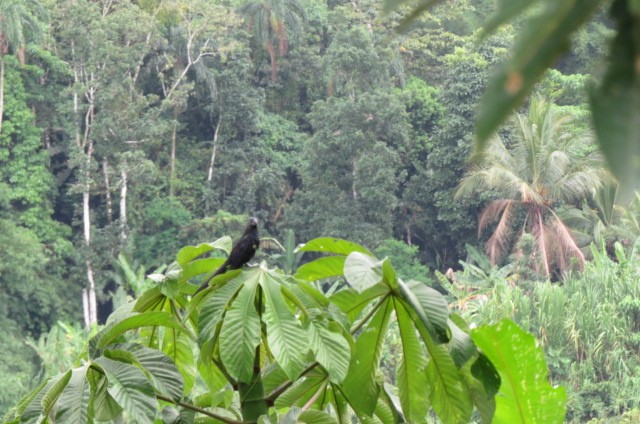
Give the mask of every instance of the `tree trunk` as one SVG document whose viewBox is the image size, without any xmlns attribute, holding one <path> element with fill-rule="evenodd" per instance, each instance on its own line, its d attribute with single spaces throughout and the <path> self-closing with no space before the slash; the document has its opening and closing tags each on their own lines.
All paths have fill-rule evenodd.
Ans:
<svg viewBox="0 0 640 424">
<path fill-rule="evenodd" d="M 217 146 L 217 142 L 219 131 L 221 119 L 221 117 L 220 117 L 216 126 L 213 139 L 213 143 L 212 154 L 208 173 L 207 182 L 211 182 L 212 180 L 214 168 L 216 153 Z"/>
<path fill-rule="evenodd" d="M 175 173 L 176 151 L 177 128 L 178 124 L 177 120 L 178 112 L 178 108 L 175 104 L 173 118 L 174 116 L 174 123 L 173 127 L 171 148 L 170 167 L 170 180 L 169 185 L 170 197 L 173 197 L 175 192 Z"/>
<path fill-rule="evenodd" d="M 122 182 L 120 198 L 120 238 L 123 243 L 127 237 L 126 231 L 127 221 L 127 210 L 126 201 L 128 180 L 128 176 L 127 171 L 123 169 L 121 172 Z"/>
<path fill-rule="evenodd" d="M 0 135 L 2 131 L 2 126 L 4 106 L 4 90 L 5 70 L 5 66 L 4 55 L 0 55 Z"/>
<path fill-rule="evenodd" d="M 107 215 L 108 223 L 112 225 L 113 219 L 113 210 L 112 205 L 111 190 L 108 172 L 108 164 L 106 158 L 103 162 L 103 172 L 105 187 L 105 193 L 107 208 Z"/>
<path fill-rule="evenodd" d="M 83 296 L 84 309 L 88 310 L 87 316 L 89 320 L 85 321 L 85 325 L 90 328 L 97 323 L 97 307 L 94 274 L 91 261 L 89 256 L 89 250 L 91 237 L 90 228 L 90 209 L 89 202 L 90 198 L 89 183 L 87 183 L 87 187 L 83 193 L 83 213 L 84 235 L 84 239 L 86 251 L 85 253 L 87 256 L 85 261 L 87 272 L 87 276 L 89 285 L 88 290 L 88 296 Z"/>
</svg>

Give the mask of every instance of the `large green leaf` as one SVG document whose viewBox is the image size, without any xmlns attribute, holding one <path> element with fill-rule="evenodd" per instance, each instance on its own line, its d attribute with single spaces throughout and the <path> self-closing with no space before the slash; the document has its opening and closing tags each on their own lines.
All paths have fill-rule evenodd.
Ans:
<svg viewBox="0 0 640 424">
<path fill-rule="evenodd" d="M 380 389 L 375 379 L 376 370 L 378 369 L 382 348 L 385 338 L 392 309 L 391 301 L 388 299 L 381 304 L 365 330 L 360 334 L 356 342 L 356 347 L 352 358 L 347 376 L 342 386 L 343 391 L 349 402 L 358 415 L 364 415 L 371 416 L 375 409 Z"/>
<path fill-rule="evenodd" d="M 142 424 L 147 423 L 153 423 L 155 418 L 158 405 L 153 388 L 144 374 L 141 370 L 134 366 L 123 362 L 115 361 L 105 357 L 99 357 L 94 360 L 94 363 L 99 365 L 104 372 L 108 380 L 108 390 L 111 395 L 128 414 L 134 422 Z"/>
<path fill-rule="evenodd" d="M 189 393 L 195 383 L 197 375 L 197 369 L 195 353 L 196 349 L 195 343 L 190 336 L 186 332 L 177 330 L 169 327 L 164 333 L 163 337 L 162 350 L 171 360 L 177 367 L 181 374 L 184 382 L 184 394 Z"/>
<path fill-rule="evenodd" d="M 542 348 L 538 346 L 534 337 L 521 329 L 510 320 L 503 320 L 497 324 L 489 326 L 483 326 L 472 331 L 472 338 L 476 344 L 497 368 L 501 378 L 501 383 L 499 393 L 496 397 L 496 409 L 493 422 L 500 423 L 541 423 L 550 424 L 563 422 L 566 410 L 566 394 L 562 387 L 552 387 L 547 378 L 547 369 Z"/>
<path fill-rule="evenodd" d="M 259 275 L 259 271 L 250 271 L 250 275 L 226 314 L 220 332 L 219 346 L 221 359 L 228 371 L 234 378 L 247 383 L 252 379 L 255 350 L 260 341 L 260 319 L 256 310 L 254 303 Z"/>
<path fill-rule="evenodd" d="M 345 256 L 326 256 L 307 263 L 299 267 L 296 272 L 295 277 L 305 281 L 314 281 L 326 278 L 342 276 L 345 260 Z"/>
<path fill-rule="evenodd" d="M 384 262 L 372 256 L 358 252 L 352 252 L 346 259 L 344 266 L 344 277 L 350 285 L 360 293 L 382 281 L 383 277 L 382 267 Z"/>
<path fill-rule="evenodd" d="M 610 168 L 622 185 L 625 197 L 637 187 L 640 180 L 640 77 L 637 71 L 638 67 L 637 52 L 640 47 L 640 36 L 637 30 L 637 17 L 629 10 L 631 6 L 630 2 L 617 0 L 612 7 L 612 14 L 618 25 L 618 31 L 611 47 L 609 65 L 606 75 L 597 88 L 590 93 L 590 100 L 594 125 L 600 146 Z"/>
<path fill-rule="evenodd" d="M 179 321 L 169 313 L 161 311 L 150 311 L 141 313 L 130 313 L 118 320 L 110 323 L 103 328 L 100 332 L 90 339 L 88 351 L 91 357 L 96 356 L 100 350 L 112 342 L 127 331 L 148 326 L 158 326 L 167 327 L 179 330 L 183 330 Z"/>
<path fill-rule="evenodd" d="M 225 259 L 223 258 L 206 258 L 204 259 L 198 259 L 188 263 L 183 266 L 182 270 L 179 275 L 179 281 L 182 282 L 186 281 L 198 275 L 204 274 L 213 271 L 211 270 L 216 270 L 224 263 Z"/>
<path fill-rule="evenodd" d="M 44 390 L 47 385 L 50 384 L 50 379 L 43 379 L 38 386 L 22 398 L 20 400 L 16 406 L 7 412 L 3 419 L 3 424 L 5 421 L 9 424 L 19 423 L 24 412 L 34 401 L 38 397 L 38 401 L 35 403 L 36 407 L 38 406 L 40 401 L 44 395 Z"/>
<path fill-rule="evenodd" d="M 516 43 L 512 58 L 502 66 L 491 80 L 480 103 L 480 108 L 477 118 L 476 131 L 479 149 L 483 149 L 487 141 L 505 119 L 523 100 L 545 71 L 562 52 L 568 48 L 571 35 L 586 21 L 602 2 L 598 0 L 547 0 L 541 12 L 527 20 Z"/>
<path fill-rule="evenodd" d="M 412 313 L 416 314 L 435 341 L 439 343 L 445 343 L 449 341 L 450 337 L 450 331 L 448 327 L 448 320 L 449 312 L 448 305 L 445 298 L 437 291 L 420 282 L 412 281 L 405 283 L 401 280 L 398 280 L 401 298 L 411 307 Z"/>
<path fill-rule="evenodd" d="M 217 290 L 205 300 L 199 314 L 198 323 L 198 336 L 199 344 L 214 337 L 215 331 L 223 315 L 228 308 L 233 298 L 244 282 L 241 278 L 236 278 Z"/>
<path fill-rule="evenodd" d="M 59 376 L 49 388 L 44 395 L 41 402 L 42 412 L 41 418 L 44 420 L 45 418 L 49 418 L 52 409 L 58 400 L 63 391 L 66 387 L 70 380 L 72 375 L 72 371 L 70 370 L 65 373 Z"/>
<path fill-rule="evenodd" d="M 353 252 L 359 252 L 370 256 L 374 256 L 369 250 L 355 243 L 336 238 L 324 237 L 318 238 L 309 241 L 299 248 L 298 251 L 305 252 L 311 251 L 318 252 L 332 253 L 340 255 L 348 255 Z"/>
<path fill-rule="evenodd" d="M 19 412 L 23 411 L 17 416 L 21 417 L 19 422 L 29 423 L 36 422 L 41 417 L 43 408 L 42 407 L 42 401 L 45 395 L 57 380 L 58 379 L 52 378 L 48 380 L 47 379 L 45 384 L 39 386 L 40 390 L 34 391 L 29 396 L 30 400 L 24 399 L 20 403 L 18 408 Z"/>
<path fill-rule="evenodd" d="M 322 371 L 316 369 L 297 381 L 281 395 L 278 398 L 275 402 L 274 406 L 279 409 L 295 406 L 303 406 L 310 400 L 327 381 L 327 375 Z"/>
<path fill-rule="evenodd" d="M 304 360 L 309 349 L 309 345 L 300 342 L 308 339 L 306 332 L 285 303 L 279 284 L 266 273 L 262 273 L 261 283 L 266 302 L 265 306 L 264 319 L 266 325 L 269 348 L 278 364 L 293 381 L 297 378 L 305 365 Z"/>
<path fill-rule="evenodd" d="M 149 348 L 138 344 L 129 343 L 110 346 L 109 351 L 105 350 L 105 357 L 110 352 L 117 350 L 124 351 L 132 355 L 135 360 L 133 364 L 141 368 L 143 372 L 147 375 L 151 384 L 158 393 L 165 395 L 176 401 L 181 400 L 184 387 L 184 380 L 178 368 L 171 359 L 165 353 L 158 350 Z"/>
<path fill-rule="evenodd" d="M 70 380 L 62 393 L 57 403 L 58 409 L 55 421 L 61 423 L 84 424 L 89 422 L 89 415 L 90 387 L 86 377 L 87 375 L 88 363 L 83 366 L 72 370 L 72 374 Z"/>
<path fill-rule="evenodd" d="M 425 342 L 430 358 L 427 368 L 427 377 L 431 387 L 430 398 L 433 409 L 443 423 L 448 424 L 467 423 L 471 417 L 473 406 L 471 395 L 460 373 L 447 349 L 445 345 L 436 345 L 430 339 L 426 339 Z"/>
<path fill-rule="evenodd" d="M 197 246 L 186 246 L 179 250 L 175 260 L 183 267 L 189 262 L 203 254 L 214 249 L 220 249 L 229 254 L 232 246 L 232 241 L 229 236 L 225 236 L 210 243 L 203 243 Z"/>
<path fill-rule="evenodd" d="M 400 360 L 396 375 L 399 396 L 405 417 L 410 423 L 425 423 L 429 404 L 428 397 L 428 389 L 429 385 L 426 374 L 427 358 L 422 348 L 413 323 L 403 303 L 396 300 L 394 303 L 402 347 Z"/>
<path fill-rule="evenodd" d="M 351 351 L 349 343 L 340 332 L 330 330 L 330 325 L 332 325 L 318 319 L 315 319 L 310 322 L 308 335 L 309 333 L 310 346 L 315 355 L 316 361 L 322 365 L 328 373 L 330 380 L 334 383 L 341 383 L 346 377 L 349 367 L 351 356 Z M 339 324 L 332 323 L 336 328 Z"/>
</svg>

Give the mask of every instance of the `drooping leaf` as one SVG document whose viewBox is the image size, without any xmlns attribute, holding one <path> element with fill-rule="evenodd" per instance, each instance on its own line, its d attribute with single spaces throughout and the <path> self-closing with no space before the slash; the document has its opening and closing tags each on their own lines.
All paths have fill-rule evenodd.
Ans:
<svg viewBox="0 0 640 424">
<path fill-rule="evenodd" d="M 225 236 L 210 243 L 203 243 L 197 246 L 186 246 L 179 250 L 175 260 L 183 267 L 189 262 L 205 253 L 215 249 L 219 249 L 225 251 L 228 255 L 232 246 L 232 241 L 229 236 Z"/>
<path fill-rule="evenodd" d="M 102 370 L 98 371 L 92 368 L 87 369 L 87 380 L 89 381 L 91 392 L 90 413 L 96 421 L 110 421 L 114 420 L 121 415 L 123 409 L 108 391 L 108 387 L 109 383 L 107 378 Z"/>
<path fill-rule="evenodd" d="M 365 290 L 377 284 L 383 280 L 382 266 L 383 262 L 372 256 L 358 252 L 352 252 L 346 259 L 344 266 L 344 276 L 348 283 L 356 290 L 361 293 Z"/>
<path fill-rule="evenodd" d="M 547 369 L 542 348 L 536 344 L 535 338 L 521 329 L 510 320 L 504 320 L 494 325 L 481 327 L 473 330 L 472 337 L 476 344 L 495 366 L 500 375 L 501 382 L 499 393 L 496 397 L 496 409 L 493 422 L 526 423 L 563 423 L 566 410 L 566 393 L 562 387 L 552 387 L 547 378 Z"/>
<path fill-rule="evenodd" d="M 477 351 L 470 336 L 464 331 L 458 327 L 457 323 L 462 321 L 462 318 L 452 314 L 450 319 L 448 321 L 448 326 L 451 331 L 451 338 L 449 344 L 449 351 L 457 367 L 462 367 Z"/>
<path fill-rule="evenodd" d="M 323 237 L 321 238 L 317 238 L 309 241 L 299 248 L 298 251 L 305 252 L 310 251 L 332 253 L 346 256 L 353 252 L 359 252 L 370 256 L 374 256 L 369 250 L 355 243 L 340 239 L 327 237 Z"/>
<path fill-rule="evenodd" d="M 310 322 L 309 333 L 310 346 L 315 356 L 317 362 L 328 372 L 331 382 L 340 384 L 347 375 L 351 357 L 351 351 L 349 343 L 341 333 L 329 330 L 331 325 L 316 319 Z M 334 322 L 333 326 L 338 326 Z"/>
<path fill-rule="evenodd" d="M 640 77 L 638 73 L 637 53 L 640 40 L 637 30 L 637 15 L 634 16 L 630 9 L 630 2 L 616 0 L 611 9 L 613 17 L 617 22 L 618 32 L 612 43 L 609 58 L 609 65 L 606 75 L 598 87 L 590 92 L 590 101 L 594 126 L 601 149 L 611 170 L 622 184 L 624 198 L 637 188 L 640 180 L 640 103 Z"/>
<path fill-rule="evenodd" d="M 73 369 L 71 377 L 67 385 L 61 395 L 58 401 L 58 410 L 56 416 L 56 422 L 65 423 L 84 424 L 89 422 L 89 413 L 90 387 L 86 377 L 87 375 L 88 363 L 83 366 Z"/>
<path fill-rule="evenodd" d="M 225 316 L 220 333 L 219 344 L 221 360 L 231 375 L 241 381 L 248 383 L 252 379 L 255 350 L 260 341 L 260 319 L 255 308 L 254 302 L 259 275 L 259 271 L 252 271 L 250 277 L 239 292 Z"/>
<path fill-rule="evenodd" d="M 426 422 L 426 418 L 429 406 L 428 393 L 429 384 L 426 373 L 427 360 L 419 341 L 415 328 L 403 303 L 396 300 L 394 303 L 402 347 L 400 360 L 396 375 L 399 396 L 405 417 L 409 422 L 416 423 Z"/>
<path fill-rule="evenodd" d="M 423 283 L 415 281 L 410 281 L 405 284 L 402 280 L 398 280 L 400 295 L 403 300 L 411 307 L 411 312 L 416 314 L 430 334 L 432 339 L 439 343 L 447 343 L 450 339 L 450 331 L 448 327 L 448 321 L 449 311 L 447 301 L 440 293 Z"/>
<path fill-rule="evenodd" d="M 299 267 L 296 272 L 295 277 L 302 280 L 310 282 L 326 278 L 342 276 L 345 260 L 345 256 L 326 256 L 305 264 Z"/>
<path fill-rule="evenodd" d="M 142 371 L 133 365 L 109 359 L 105 357 L 99 357 L 94 360 L 94 363 L 99 365 L 104 372 L 108 380 L 108 390 L 111 395 L 136 423 L 153 423 L 158 405 L 153 388 Z"/>
<path fill-rule="evenodd" d="M 354 409 L 359 415 L 371 416 L 375 409 L 380 389 L 375 379 L 375 373 L 378 368 L 383 344 L 386 334 L 392 308 L 390 299 L 386 299 L 379 307 L 377 311 L 367 326 L 359 336 L 356 342 L 356 347 L 352 358 L 347 376 L 342 386 L 343 392 Z"/>
<path fill-rule="evenodd" d="M 151 311 L 140 313 L 130 313 L 120 319 L 110 323 L 103 328 L 100 332 L 90 339 L 88 349 L 90 356 L 94 356 L 103 348 L 114 341 L 118 337 L 130 330 L 148 326 L 159 326 L 172 328 L 178 330 L 183 330 L 179 321 L 169 313 L 161 311 Z"/>
<path fill-rule="evenodd" d="M 278 364 L 293 381 L 297 378 L 305 365 L 304 359 L 308 351 L 309 345 L 300 342 L 307 339 L 307 334 L 285 303 L 279 284 L 266 273 L 262 275 L 261 283 L 266 302 L 265 306 L 264 319 L 267 329 L 267 337 L 269 348 Z"/>
<path fill-rule="evenodd" d="M 476 120 L 476 132 L 478 140 L 478 150 L 484 149 L 486 142 L 506 118 L 523 100 L 545 71 L 561 53 L 568 48 L 571 35 L 582 25 L 601 4 L 601 0 L 558 0 L 554 1 L 546 1 L 542 10 L 534 17 L 527 20 L 516 43 L 512 58 L 502 66 L 491 80 L 480 103 L 481 106 Z"/>
</svg>

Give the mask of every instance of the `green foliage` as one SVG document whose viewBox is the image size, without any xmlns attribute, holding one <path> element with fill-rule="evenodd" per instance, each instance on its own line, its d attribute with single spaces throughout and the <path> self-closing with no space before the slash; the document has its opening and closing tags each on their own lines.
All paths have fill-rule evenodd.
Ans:
<svg viewBox="0 0 640 424">
<path fill-rule="evenodd" d="M 42 415 L 58 421 L 89 422 L 126 418 L 142 423 L 154 423 L 162 409 L 162 417 L 193 422 L 199 414 L 227 423 L 259 422 L 267 416 L 282 423 L 293 417 L 302 422 L 336 422 L 352 415 L 364 422 L 374 419 L 387 423 L 399 422 L 402 415 L 413 422 L 427 422 L 430 407 L 444 423 L 469 422 L 475 405 L 486 423 L 491 421 L 494 400 L 502 376 L 502 393 L 510 393 L 505 378 L 522 374 L 522 382 L 534 384 L 545 371 L 541 353 L 514 342 L 510 352 L 520 360 L 493 357 L 488 345 L 497 338 L 485 334 L 496 329 L 481 327 L 469 335 L 462 320 L 450 321 L 447 303 L 439 293 L 420 282 L 399 280 L 388 259 L 381 261 L 369 255 L 367 249 L 345 240 L 323 238 L 310 241 L 301 250 L 345 257 L 343 276 L 352 288 L 345 288 L 328 298 L 310 283 L 323 276 L 318 270 L 302 281 L 265 265 L 215 277 L 211 286 L 191 299 L 195 287 L 188 280 L 212 268 L 193 273 L 201 255 L 214 249 L 229 250 L 228 237 L 209 244 L 184 247 L 164 275 L 157 274 L 151 278 L 159 283 L 111 315 L 106 326 L 92 336 L 81 355 L 83 363 L 48 379 L 10 410 L 4 422 L 26 422 Z M 379 378 L 381 354 L 391 321 L 397 322 L 400 359 L 396 370 L 397 396 Z M 534 385 L 517 395 L 517 402 L 543 402 L 548 392 Z M 510 327 L 497 334 L 510 340 L 520 337 L 532 338 L 507 321 Z M 487 351 L 491 362 L 474 347 L 471 336 Z M 191 412 L 185 415 L 165 404 L 173 404 Z M 530 368 L 536 368 L 537 377 L 530 376 Z M 507 411 L 498 403 L 496 413 Z M 524 369 L 521 363 L 536 364 Z M 174 285 L 169 292 L 162 287 Z M 552 416 L 562 418 L 559 411 Z"/>
<path fill-rule="evenodd" d="M 616 262 L 605 253 L 592 248 L 593 262 L 586 263 L 584 272 L 571 274 L 560 284 L 528 282 L 520 276 L 493 282 L 488 290 L 476 291 L 462 290 L 466 299 L 458 304 L 464 315 L 477 325 L 497 322 L 505 318 L 512 319 L 526 330 L 531 331 L 540 341 L 546 353 L 550 380 L 564 387 L 567 393 L 567 421 L 573 423 L 586 422 L 593 418 L 611 420 L 637 407 L 639 401 L 633 388 L 636 381 L 638 340 L 636 319 L 638 314 L 636 278 L 638 267 L 633 257 L 636 251 L 626 254 L 621 245 L 616 244 Z"/>
</svg>

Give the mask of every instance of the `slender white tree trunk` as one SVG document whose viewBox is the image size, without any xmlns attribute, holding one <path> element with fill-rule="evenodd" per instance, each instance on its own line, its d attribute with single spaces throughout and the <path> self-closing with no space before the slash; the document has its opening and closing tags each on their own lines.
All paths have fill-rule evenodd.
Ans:
<svg viewBox="0 0 640 424">
<path fill-rule="evenodd" d="M 178 112 L 177 106 L 174 106 L 174 123 L 172 135 L 171 151 L 170 166 L 170 181 L 169 185 L 170 191 L 170 197 L 173 197 L 175 192 L 175 171 L 177 135 L 177 128 L 178 124 L 177 120 Z"/>
<path fill-rule="evenodd" d="M 110 183 L 108 171 L 108 164 L 106 158 L 103 162 L 103 172 L 105 187 L 105 193 L 107 208 L 107 215 L 108 223 L 112 225 L 113 219 L 113 212 Z"/>
<path fill-rule="evenodd" d="M 128 175 L 127 171 L 123 169 L 121 172 L 122 183 L 121 187 L 120 200 L 120 237 L 122 242 L 126 241 L 127 236 L 126 232 L 127 222 L 127 206 L 126 204 L 127 198 Z"/>
<path fill-rule="evenodd" d="M 212 180 L 213 174 L 216 155 L 217 143 L 221 119 L 221 117 L 220 117 L 216 126 L 213 139 L 213 143 L 212 154 L 209 168 L 208 173 L 207 182 L 211 182 Z"/>
</svg>

